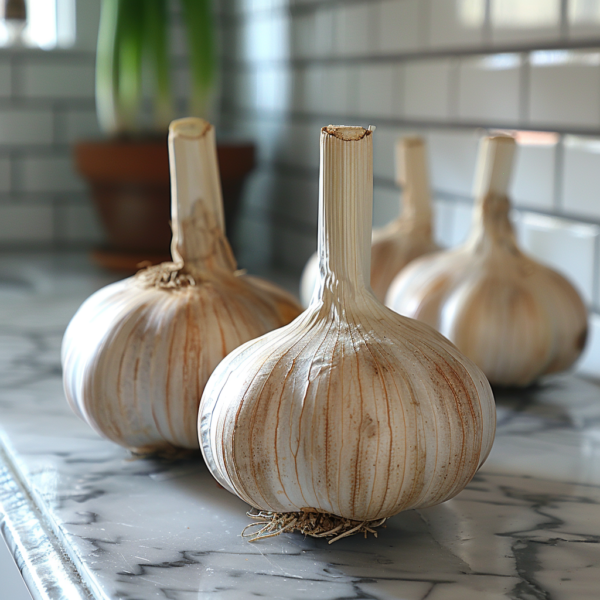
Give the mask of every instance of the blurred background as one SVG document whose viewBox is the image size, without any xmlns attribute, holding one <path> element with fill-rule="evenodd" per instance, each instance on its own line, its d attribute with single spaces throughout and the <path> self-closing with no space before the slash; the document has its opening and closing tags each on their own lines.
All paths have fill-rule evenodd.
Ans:
<svg viewBox="0 0 600 600">
<path fill-rule="evenodd" d="M 316 244 L 318 190 L 319 128 L 330 123 L 376 125 L 374 225 L 382 226 L 399 212 L 401 192 L 395 183 L 394 142 L 401 135 L 419 133 L 427 140 L 435 210 L 436 238 L 448 248 L 463 242 L 469 229 L 473 199 L 471 193 L 478 140 L 487 130 L 514 132 L 519 144 L 511 192 L 514 203 L 514 219 L 523 249 L 567 275 L 581 292 L 591 310 L 600 313 L 600 0 L 245 0 L 221 0 L 213 4 L 218 63 L 216 89 L 209 112 L 222 140 L 239 140 L 256 144 L 255 166 L 245 184 L 236 221 L 228 224 L 240 265 L 254 270 L 277 269 L 297 278 Z M 17 37 L 6 22 L 0 30 L 0 205 L 0 249 L 4 255 L 27 252 L 86 252 L 106 245 L 107 238 L 87 186 L 74 165 L 73 148 L 82 139 L 103 139 L 97 120 L 94 95 L 95 54 L 101 4 L 99 0 L 27 0 L 27 23 Z M 190 86 L 188 51 L 179 1 L 169 3 L 171 82 L 175 113 L 183 117 Z M 591 315 L 591 339 L 580 367 L 588 373 L 600 373 L 600 315 Z"/>
</svg>

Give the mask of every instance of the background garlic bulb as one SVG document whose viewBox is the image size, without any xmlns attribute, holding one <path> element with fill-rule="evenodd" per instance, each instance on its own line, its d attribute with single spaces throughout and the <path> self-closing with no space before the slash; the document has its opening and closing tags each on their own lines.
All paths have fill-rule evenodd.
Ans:
<svg viewBox="0 0 600 600">
<path fill-rule="evenodd" d="M 310 308 L 289 325 L 239 347 L 218 366 L 208 382 L 201 403 L 199 422 L 202 450 L 210 470 L 221 485 L 258 509 L 278 513 L 296 513 L 286 527 L 312 533 L 307 520 L 326 514 L 360 522 L 379 520 L 410 508 L 435 505 L 454 496 L 468 483 L 491 450 L 495 428 L 495 407 L 490 387 L 482 372 L 439 333 L 427 325 L 403 317 L 384 307 L 369 288 L 372 196 L 372 132 L 358 127 L 328 127 L 321 132 L 321 177 L 319 231 L 320 280 Z"/>
<path fill-rule="evenodd" d="M 174 261 L 141 271 L 136 276 L 105 287 L 86 300 L 70 323 L 64 337 L 62 352 L 65 394 L 74 411 L 100 433 L 121 445 L 140 450 L 148 451 L 170 446 L 197 448 L 199 444 L 196 426 L 199 402 L 206 382 L 216 365 L 231 351 L 243 343 L 291 321 L 301 311 L 293 297 L 270 283 L 236 273 L 236 263 L 224 233 L 222 202 L 213 126 L 204 121 L 190 118 L 172 122 L 168 142 L 171 164 L 173 232 L 172 253 Z"/>
<path fill-rule="evenodd" d="M 386 303 L 400 314 L 416 318 L 437 328 L 484 371 L 491 383 L 502 385 L 526 386 L 542 375 L 567 369 L 579 356 L 585 344 L 587 329 L 586 308 L 573 286 L 561 275 L 526 256 L 518 248 L 509 218 L 510 203 L 506 196 L 515 145 L 511 137 L 490 137 L 482 141 L 475 185 L 477 203 L 471 235 L 465 245 L 458 249 L 420 258 L 401 272 L 390 288 Z"/>
<path fill-rule="evenodd" d="M 431 200 L 428 179 L 425 141 L 419 137 L 406 137 L 398 140 L 396 148 L 397 178 L 398 183 L 403 189 L 402 211 L 399 217 L 383 228 L 373 231 L 371 257 L 371 288 L 378 299 L 383 301 L 390 284 L 394 278 L 409 262 L 422 255 L 439 249 L 433 240 Z M 301 302 L 305 307 L 309 305 L 319 277 L 319 256 L 316 252 L 308 261 L 303 272 L 300 287 Z"/>
</svg>

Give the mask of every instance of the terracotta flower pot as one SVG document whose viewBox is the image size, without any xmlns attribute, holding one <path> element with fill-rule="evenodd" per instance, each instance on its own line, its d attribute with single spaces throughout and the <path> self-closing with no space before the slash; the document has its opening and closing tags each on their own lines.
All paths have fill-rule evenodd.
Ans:
<svg viewBox="0 0 600 600">
<path fill-rule="evenodd" d="M 169 248 L 171 239 L 170 216 L 170 183 L 168 149 L 166 141 L 83 141 L 75 145 L 75 161 L 77 169 L 90 185 L 93 200 L 107 234 L 108 247 L 93 252 L 95 260 L 105 266 L 127 270 L 135 270 L 136 265 L 142 261 L 157 263 L 170 258 Z M 227 229 L 231 229 L 237 215 L 242 187 L 246 177 L 254 166 L 254 146 L 250 144 L 218 145 L 218 154 Z"/>
</svg>

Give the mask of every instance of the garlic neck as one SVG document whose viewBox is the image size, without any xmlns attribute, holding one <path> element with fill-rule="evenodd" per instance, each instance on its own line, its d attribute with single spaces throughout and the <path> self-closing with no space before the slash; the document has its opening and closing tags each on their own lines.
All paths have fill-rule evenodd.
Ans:
<svg viewBox="0 0 600 600">
<path fill-rule="evenodd" d="M 425 200 L 422 196 L 417 195 L 412 189 L 405 187 L 404 190 L 401 213 L 397 220 L 398 223 L 408 228 L 412 231 L 421 231 L 430 238 L 432 237 L 432 211 L 428 196 Z"/>
<path fill-rule="evenodd" d="M 507 194 L 516 144 L 513 137 L 500 135 L 483 138 L 480 143 L 479 158 L 475 175 L 474 186 L 474 195 L 477 200 L 474 216 L 473 227 L 469 242 L 475 252 L 484 253 L 487 249 L 498 248 L 503 248 L 514 254 L 519 252 L 517 247 L 512 225 L 509 218 L 510 204 Z"/>
<path fill-rule="evenodd" d="M 425 142 L 421 137 L 407 137 L 398 141 L 396 149 L 397 161 L 397 181 L 403 189 L 402 211 L 397 221 L 412 230 L 421 230 L 431 238 L 431 222 L 432 218 L 431 197 L 428 178 Z"/>
<path fill-rule="evenodd" d="M 490 193 L 478 200 L 475 210 L 473 227 L 468 243 L 475 252 L 485 252 L 493 248 L 503 248 L 513 253 L 519 252 L 517 245 L 513 227 L 509 217 L 511 205 L 507 196 Z"/>
<path fill-rule="evenodd" d="M 318 251 L 319 259 L 320 281 L 312 300 L 317 298 L 327 304 L 344 304 L 370 294 L 370 267 L 372 216 L 372 132 L 359 127 L 328 127 L 321 129 L 321 140 Z"/>
<path fill-rule="evenodd" d="M 169 132 L 170 167 L 172 195 L 172 220 L 173 236 L 171 246 L 171 251 L 174 262 L 182 264 L 185 271 L 195 276 L 206 277 L 217 272 L 233 272 L 236 268 L 236 263 L 224 231 L 224 219 L 221 186 L 216 151 L 215 132 L 211 124 L 199 118 L 185 118 L 172 122 Z"/>
</svg>

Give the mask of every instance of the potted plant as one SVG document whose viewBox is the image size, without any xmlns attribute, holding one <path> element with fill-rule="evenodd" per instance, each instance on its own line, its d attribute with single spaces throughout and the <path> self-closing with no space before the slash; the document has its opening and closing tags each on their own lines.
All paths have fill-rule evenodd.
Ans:
<svg viewBox="0 0 600 600">
<path fill-rule="evenodd" d="M 171 234 L 169 221 L 170 213 L 169 167 L 167 145 L 168 124 L 174 117 L 171 77 L 169 0 L 103 0 L 102 4 L 96 61 L 96 103 L 98 120 L 108 139 L 100 141 L 83 141 L 75 145 L 75 166 L 90 184 L 93 199 L 107 234 L 108 247 L 93 251 L 95 260 L 104 266 L 133 271 L 140 261 L 160 262 L 168 257 Z M 215 86 L 216 68 L 213 18 L 211 0 L 179 0 L 186 30 L 191 91 L 186 114 L 206 117 Z M 244 178 L 254 165 L 254 147 L 249 145 L 220 145 L 218 149 L 224 200 L 226 221 L 230 226 L 235 214 Z M 151 109 L 149 113 L 145 95 L 151 90 Z"/>
</svg>

